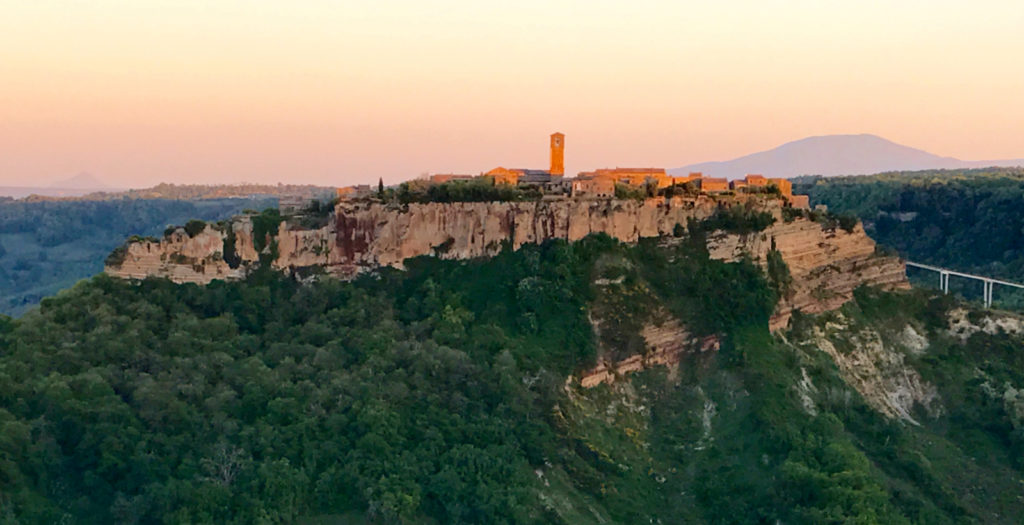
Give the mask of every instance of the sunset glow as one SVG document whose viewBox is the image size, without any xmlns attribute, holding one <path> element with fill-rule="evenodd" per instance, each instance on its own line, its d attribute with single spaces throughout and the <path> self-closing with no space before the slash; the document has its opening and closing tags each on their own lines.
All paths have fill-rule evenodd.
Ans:
<svg viewBox="0 0 1024 525">
<path fill-rule="evenodd" d="M 88 171 L 113 185 L 138 187 L 159 182 L 303 182 L 332 185 L 409 179 L 425 172 L 478 173 L 497 166 L 546 167 L 548 134 L 566 133 L 566 172 L 620 165 L 676 167 L 692 162 L 727 159 L 810 135 L 871 132 L 897 142 L 964 159 L 1024 158 L 1024 67 L 1024 4 L 1019 1 L 791 2 L 612 2 L 608 1 L 428 2 L 115 0 L 71 1 L 4 2 L 0 10 L 0 185 L 37 185 Z"/>
</svg>

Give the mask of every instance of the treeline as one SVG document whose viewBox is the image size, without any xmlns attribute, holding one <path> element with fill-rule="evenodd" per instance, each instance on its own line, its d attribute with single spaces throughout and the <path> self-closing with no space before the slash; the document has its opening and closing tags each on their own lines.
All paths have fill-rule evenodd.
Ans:
<svg viewBox="0 0 1024 525">
<path fill-rule="evenodd" d="M 868 176 L 819 178 L 806 176 L 795 180 L 794 190 L 808 193 L 813 204 L 826 204 L 831 211 L 854 213 L 862 219 L 869 234 L 878 242 L 911 260 L 1020 282 L 1024 280 L 1024 168 L 989 168 L 972 170 L 942 170 L 890 173 Z M 995 295 L 1005 306 L 1024 307 L 1024 298 L 1002 289 Z M 975 291 L 970 283 L 950 282 L 970 297 L 980 296 L 980 284 Z"/>
<path fill-rule="evenodd" d="M 455 180 L 434 184 L 419 180 L 404 182 L 393 188 L 381 188 L 376 196 L 386 202 L 396 202 L 401 204 L 437 202 L 441 203 L 464 202 L 500 202 L 538 200 L 542 197 L 538 188 L 495 183 L 491 177 L 475 177 L 468 180 Z"/>
<path fill-rule="evenodd" d="M 102 270 L 105 257 L 131 235 L 159 236 L 169 224 L 185 224 L 190 219 L 214 220 L 224 219 L 247 208 L 261 209 L 276 205 L 275 199 L 212 199 L 196 201 L 172 200 L 131 200 L 100 201 L 42 202 L 10 201 L 0 202 L 0 313 L 19 314 L 42 298 Z"/>
</svg>

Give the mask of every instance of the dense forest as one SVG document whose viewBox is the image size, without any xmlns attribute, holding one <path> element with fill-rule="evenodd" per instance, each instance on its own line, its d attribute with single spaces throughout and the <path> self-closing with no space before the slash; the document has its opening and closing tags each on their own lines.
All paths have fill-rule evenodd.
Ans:
<svg viewBox="0 0 1024 525">
<path fill-rule="evenodd" d="M 1024 168 L 989 168 L 969 170 L 940 170 L 886 173 L 870 176 L 828 177 L 802 177 L 794 180 L 794 192 L 810 194 L 811 204 L 826 204 L 831 211 L 856 214 L 863 220 L 867 231 L 878 243 L 913 261 L 1024 283 Z M 995 294 L 996 301 L 1005 307 L 1024 308 L 1024 295 L 1001 288 Z M 981 296 L 981 283 L 954 280 L 950 286 L 968 297 Z M 914 273 L 910 276 L 930 283 L 938 280 L 934 273 Z"/>
<path fill-rule="evenodd" d="M 45 297 L 70 286 L 77 281 L 102 271 L 105 257 L 131 235 L 160 235 L 169 224 L 182 224 L 191 219 L 214 220 L 224 219 L 247 208 L 260 209 L 277 204 L 275 199 L 260 198 L 256 199 L 218 199 L 187 201 L 183 200 L 129 199 L 109 201 L 54 201 L 50 202 L 0 201 L 0 314 L 18 315 Z"/>
<path fill-rule="evenodd" d="M 864 290 L 841 312 L 818 318 L 798 316 L 789 334 L 769 335 L 766 322 L 785 280 L 767 276 L 748 260 L 729 264 L 708 259 L 699 228 L 694 235 L 660 245 L 651 239 L 629 247 L 602 235 L 503 252 L 491 259 L 458 262 L 423 257 L 407 261 L 407 271 L 386 269 L 348 283 L 326 278 L 304 285 L 262 269 L 243 281 L 198 287 L 154 279 L 133 283 L 98 275 L 54 296 L 19 319 L 0 318 L 0 523 L 1013 523 L 1024 510 L 1020 500 L 1022 423 L 1002 389 L 1024 388 L 1024 358 L 1009 335 L 978 333 L 965 342 L 946 334 L 945 317 L 955 303 L 923 293 L 885 294 Z M 910 322 L 931 339 L 930 352 L 900 354 L 943 388 L 945 410 L 912 424 L 880 416 L 841 376 L 827 354 L 798 343 L 841 320 L 867 329 L 898 330 Z M 640 325 L 662 314 L 682 319 L 693 334 L 720 336 L 721 351 L 688 355 L 677 369 L 655 368 L 612 386 L 583 389 L 566 381 L 608 351 L 620 356 L 643 350 Z"/>
</svg>

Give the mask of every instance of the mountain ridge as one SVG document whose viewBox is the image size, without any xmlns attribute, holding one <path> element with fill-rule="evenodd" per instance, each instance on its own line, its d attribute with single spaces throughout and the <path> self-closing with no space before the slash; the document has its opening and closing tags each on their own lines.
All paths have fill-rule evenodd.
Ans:
<svg viewBox="0 0 1024 525">
<path fill-rule="evenodd" d="M 900 144 L 873 134 L 839 134 L 813 136 L 785 143 L 775 148 L 757 152 L 725 161 L 711 161 L 692 164 L 668 170 L 672 175 L 697 171 L 716 177 L 739 178 L 749 173 L 758 173 L 779 177 L 792 177 L 802 175 L 822 175 L 826 176 L 871 174 L 893 171 L 906 171 L 932 169 L 957 169 L 993 166 L 1024 166 L 1024 159 L 1009 159 L 972 161 L 937 155 L 924 150 Z"/>
</svg>

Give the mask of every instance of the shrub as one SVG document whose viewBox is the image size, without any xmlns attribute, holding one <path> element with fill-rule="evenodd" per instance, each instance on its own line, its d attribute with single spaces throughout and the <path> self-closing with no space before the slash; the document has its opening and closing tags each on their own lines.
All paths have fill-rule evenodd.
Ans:
<svg viewBox="0 0 1024 525">
<path fill-rule="evenodd" d="M 105 259 L 105 265 L 112 267 L 120 267 L 123 263 L 127 255 L 127 245 L 121 245 L 114 249 Z"/>
<path fill-rule="evenodd" d="M 700 191 L 693 182 L 687 182 L 682 184 L 675 184 L 658 190 L 657 194 L 664 197 L 669 198 L 676 196 L 695 196 L 700 194 Z"/>
<path fill-rule="evenodd" d="M 206 222 L 198 219 L 194 219 L 187 222 L 184 228 L 186 232 L 190 238 L 194 237 L 203 231 L 206 227 Z"/>
<path fill-rule="evenodd" d="M 236 236 L 233 229 L 229 225 L 224 239 L 222 252 L 224 261 L 228 264 L 230 268 L 238 268 L 241 263 L 241 258 L 237 253 L 235 245 L 236 241 Z"/>
<path fill-rule="evenodd" d="M 438 202 L 444 203 L 457 202 L 499 202 L 539 200 L 542 194 L 537 188 L 529 187 L 520 187 L 504 184 L 495 184 L 493 179 L 489 177 L 477 177 L 469 180 L 454 180 L 439 184 L 429 184 L 424 181 L 405 182 L 399 185 L 397 191 L 384 193 L 402 204 Z"/>
<path fill-rule="evenodd" d="M 778 250 L 773 249 L 767 253 L 767 270 L 769 281 L 776 292 L 779 296 L 784 296 L 792 283 L 792 278 L 782 255 Z"/>
<path fill-rule="evenodd" d="M 253 242 L 255 250 L 259 253 L 267 247 L 269 239 L 276 235 L 280 225 L 284 220 L 277 208 L 267 208 L 262 213 L 252 216 L 251 219 L 253 226 Z"/>
<path fill-rule="evenodd" d="M 784 222 L 789 223 L 796 219 L 805 217 L 805 211 L 799 208 L 788 207 L 784 207 L 782 211 Z"/>
<path fill-rule="evenodd" d="M 647 196 L 647 192 L 645 187 L 636 187 L 628 184 L 616 183 L 615 186 L 615 199 L 625 199 L 644 200 Z"/>
<path fill-rule="evenodd" d="M 852 233 L 858 222 L 858 218 L 850 214 L 842 214 L 838 216 L 838 226 L 849 233 Z"/>
<path fill-rule="evenodd" d="M 771 213 L 758 210 L 748 205 L 738 205 L 721 208 L 712 216 L 700 223 L 700 227 L 705 231 L 721 230 L 732 233 L 744 234 L 762 231 L 773 224 L 775 220 Z"/>
</svg>

